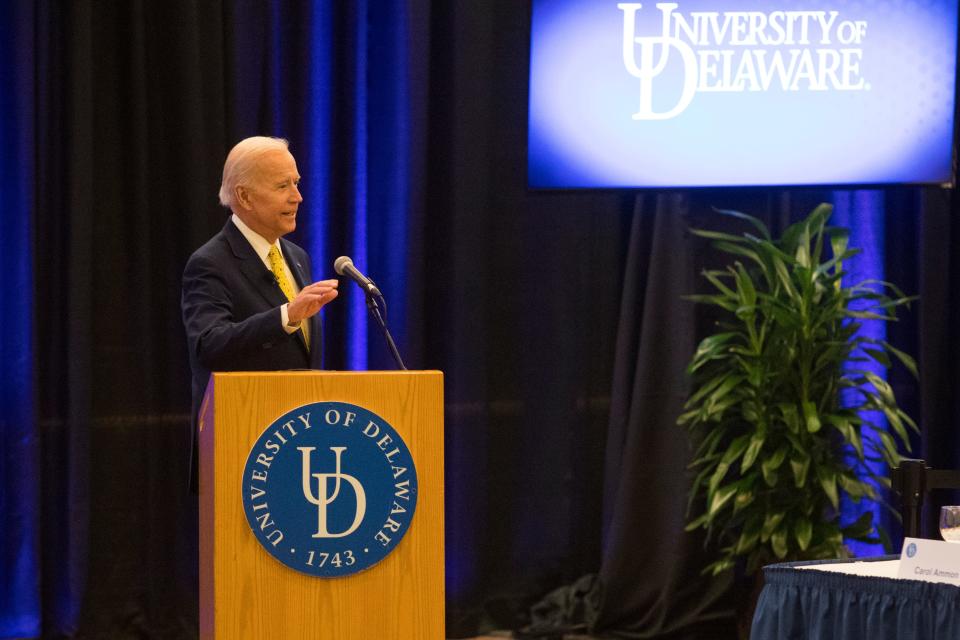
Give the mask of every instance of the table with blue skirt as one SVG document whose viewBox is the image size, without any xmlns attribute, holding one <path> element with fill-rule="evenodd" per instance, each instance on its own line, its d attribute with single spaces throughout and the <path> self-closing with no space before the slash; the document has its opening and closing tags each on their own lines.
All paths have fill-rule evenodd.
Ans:
<svg viewBox="0 0 960 640">
<path fill-rule="evenodd" d="M 899 556 L 885 556 L 875 558 L 851 560 L 799 562 L 770 565 L 763 569 L 764 585 L 758 600 L 751 631 L 751 640 L 930 640 L 960 640 L 960 586 L 896 578 Z"/>
</svg>

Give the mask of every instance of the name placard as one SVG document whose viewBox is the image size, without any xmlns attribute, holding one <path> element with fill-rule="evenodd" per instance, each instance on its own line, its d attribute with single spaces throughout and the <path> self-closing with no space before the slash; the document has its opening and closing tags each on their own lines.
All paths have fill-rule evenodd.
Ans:
<svg viewBox="0 0 960 640">
<path fill-rule="evenodd" d="M 946 583 L 960 586 L 960 544 L 934 540 L 911 538 L 905 538 L 901 554 L 898 578 Z"/>
</svg>

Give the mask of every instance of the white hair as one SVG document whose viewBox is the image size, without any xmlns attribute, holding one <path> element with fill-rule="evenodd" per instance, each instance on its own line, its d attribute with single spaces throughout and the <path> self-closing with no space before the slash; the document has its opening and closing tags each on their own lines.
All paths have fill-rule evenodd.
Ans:
<svg viewBox="0 0 960 640">
<path fill-rule="evenodd" d="M 254 171 L 259 160 L 262 156 L 271 151 L 282 150 L 288 150 L 289 144 L 286 139 L 273 137 L 259 136 L 253 136 L 245 139 L 236 144 L 229 153 L 224 164 L 222 181 L 219 193 L 219 202 L 226 207 L 231 207 L 235 204 L 236 192 L 236 187 L 246 183 Z"/>
</svg>

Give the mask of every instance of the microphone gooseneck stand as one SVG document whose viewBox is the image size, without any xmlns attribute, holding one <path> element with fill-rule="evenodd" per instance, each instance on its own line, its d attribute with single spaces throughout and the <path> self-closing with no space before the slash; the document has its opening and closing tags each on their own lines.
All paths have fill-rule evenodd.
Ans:
<svg viewBox="0 0 960 640">
<path fill-rule="evenodd" d="M 385 299 L 382 295 L 376 296 L 364 289 L 367 308 L 376 321 L 382 332 L 385 340 L 390 351 L 400 370 L 406 371 L 407 369 L 403 362 L 395 343 L 387 327 L 385 319 L 386 311 L 386 303 Z M 383 307 L 382 314 L 380 307 L 381 303 Z M 376 302 L 379 297 L 380 303 Z"/>
</svg>

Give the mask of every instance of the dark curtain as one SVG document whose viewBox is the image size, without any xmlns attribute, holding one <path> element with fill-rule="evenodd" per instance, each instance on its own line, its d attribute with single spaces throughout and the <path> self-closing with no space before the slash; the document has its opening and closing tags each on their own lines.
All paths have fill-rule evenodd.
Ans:
<svg viewBox="0 0 960 640">
<path fill-rule="evenodd" d="M 730 630 L 735 601 L 727 583 L 698 576 L 707 553 L 697 536 L 683 536 L 688 442 L 673 421 L 687 387 L 681 370 L 709 320 L 678 297 L 699 286 L 697 272 L 717 257 L 686 233 L 687 226 L 713 226 L 713 204 L 764 216 L 780 229 L 830 193 L 700 192 L 692 194 L 532 193 L 524 187 L 528 3 L 400 1 L 384 2 L 41 2 L 18 2 L 12 24 L 29 44 L 14 60 L 36 103 L 18 105 L 27 148 L 16 153 L 33 193 L 23 209 L 36 233 L 28 245 L 1 242 L 34 267 L 12 309 L 31 308 L 36 421 L 29 400 L 18 397 L 2 428 L 25 447 L 17 459 L 34 457 L 39 469 L 15 481 L 9 448 L 3 455 L 4 506 L 13 487 L 24 510 L 15 530 L 39 563 L 24 579 L 35 586 L 36 602 L 26 602 L 47 636 L 188 638 L 196 636 L 196 502 L 186 492 L 189 374 L 179 308 L 180 275 L 188 255 L 221 227 L 226 213 L 215 203 L 223 157 L 234 142 L 253 133 L 287 136 L 305 179 L 304 217 L 294 239 L 311 250 L 318 274 L 336 255 L 360 251 L 391 303 L 391 325 L 410 368 L 440 368 L 446 375 L 447 620 L 450 637 L 528 624 L 528 607 L 554 588 L 595 572 L 596 606 L 577 628 L 626 637 L 715 637 Z M 897 390 L 923 420 L 922 452 L 937 466 L 957 466 L 960 448 L 953 433 L 957 352 L 949 329 L 956 324 L 958 266 L 950 259 L 958 234 L 951 193 L 905 189 L 887 192 L 886 207 L 889 277 L 924 300 L 894 331 L 893 342 L 920 355 L 923 385 L 897 379 Z M 388 354 L 347 295 L 325 314 L 326 367 L 391 367 Z M 3 540 L 4 568 L 18 552 L 6 536 Z"/>
<path fill-rule="evenodd" d="M 424 255 L 425 277 L 425 362 L 446 371 L 446 471 L 447 618 L 450 637 L 473 635 L 480 629 L 517 628 L 529 621 L 527 607 L 547 591 L 596 568 L 599 556 L 603 457 L 619 296 L 633 196 L 613 193 L 529 193 L 524 187 L 528 6 L 501 0 L 488 3 L 433 3 L 431 21 L 429 137 Z"/>
<path fill-rule="evenodd" d="M 40 614 L 44 636 L 175 637 L 195 633 L 195 503 L 184 490 L 187 410 L 183 385 L 186 358 L 177 310 L 179 273 L 191 247 L 215 225 L 217 215 L 208 186 L 217 182 L 216 166 L 205 159 L 222 154 L 226 145 L 221 9 L 211 3 L 43 3 L 37 5 L 38 158 L 36 280 L 43 293 L 36 306 L 40 430 L 43 438 L 43 599 Z"/>
<path fill-rule="evenodd" d="M 922 194 L 920 200 L 921 219 L 917 236 L 919 241 L 918 264 L 920 285 L 919 322 L 912 336 L 921 367 L 921 382 L 918 400 L 922 431 L 921 443 L 915 449 L 934 469 L 960 469 L 960 398 L 956 392 L 960 383 L 960 345 L 952 331 L 960 324 L 960 263 L 957 259 L 960 248 L 960 199 L 956 188 L 948 191 L 931 190 Z M 940 505 L 959 503 L 960 492 L 934 491 L 926 505 L 924 534 L 929 537 L 939 538 L 938 519 Z M 890 242 L 898 246 L 898 237 L 890 237 Z"/>
<path fill-rule="evenodd" d="M 697 290 L 696 273 L 704 267 L 705 245 L 687 232 L 688 227 L 707 223 L 710 197 L 675 195 L 638 198 L 631 238 L 620 314 L 605 468 L 604 550 L 597 587 L 600 592 L 598 606 L 588 614 L 591 630 L 620 632 L 632 637 L 654 638 L 682 630 L 686 637 L 712 638 L 733 637 L 729 577 L 713 578 L 699 574 L 710 558 L 703 548 L 702 536 L 683 534 L 689 478 L 690 445 L 685 431 L 675 425 L 689 388 L 684 368 L 696 346 L 698 312 L 680 296 Z"/>
</svg>

